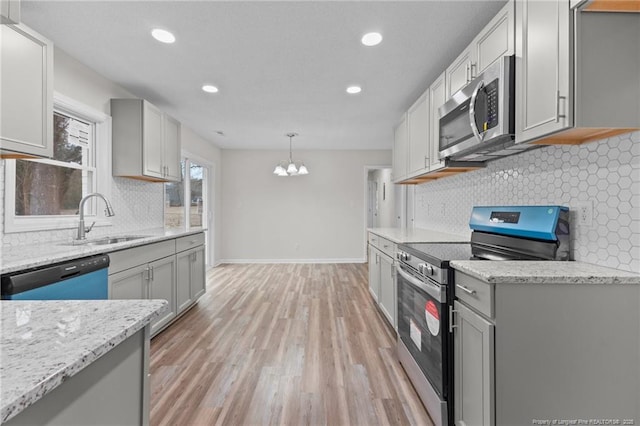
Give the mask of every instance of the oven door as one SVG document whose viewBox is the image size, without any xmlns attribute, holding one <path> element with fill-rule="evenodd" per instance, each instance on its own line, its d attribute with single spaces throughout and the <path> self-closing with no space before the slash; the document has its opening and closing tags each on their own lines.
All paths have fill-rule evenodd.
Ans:
<svg viewBox="0 0 640 426">
<path fill-rule="evenodd" d="M 429 382 L 441 399 L 446 401 L 449 391 L 446 376 L 444 372 L 447 367 L 448 321 L 446 303 L 446 288 L 426 278 L 419 277 L 415 275 L 399 262 L 396 269 L 397 281 L 398 328 L 399 337 L 407 348 Z"/>
</svg>

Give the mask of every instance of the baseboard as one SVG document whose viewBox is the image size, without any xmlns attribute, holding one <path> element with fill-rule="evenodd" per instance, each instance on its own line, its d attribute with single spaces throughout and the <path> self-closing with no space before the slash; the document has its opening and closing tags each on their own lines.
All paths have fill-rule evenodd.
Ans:
<svg viewBox="0 0 640 426">
<path fill-rule="evenodd" d="M 341 263 L 365 263 L 368 261 L 364 258 L 339 258 L 337 259 L 221 259 L 219 263 L 234 264 L 318 264 Z"/>
</svg>

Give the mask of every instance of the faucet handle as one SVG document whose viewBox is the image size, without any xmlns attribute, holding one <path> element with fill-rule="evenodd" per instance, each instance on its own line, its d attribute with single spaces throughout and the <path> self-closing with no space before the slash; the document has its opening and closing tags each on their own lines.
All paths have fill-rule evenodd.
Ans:
<svg viewBox="0 0 640 426">
<path fill-rule="evenodd" d="M 85 229 L 85 234 L 90 232 L 96 223 L 95 220 L 89 227 Z"/>
</svg>

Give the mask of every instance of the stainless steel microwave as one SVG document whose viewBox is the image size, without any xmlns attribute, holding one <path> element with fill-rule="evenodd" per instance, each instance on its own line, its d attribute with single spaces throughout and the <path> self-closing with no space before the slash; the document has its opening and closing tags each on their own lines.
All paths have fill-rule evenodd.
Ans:
<svg viewBox="0 0 640 426">
<path fill-rule="evenodd" d="M 506 56 L 493 63 L 466 86 L 454 94 L 439 110 L 439 147 L 440 157 L 464 161 L 485 161 L 516 153 L 529 148 L 528 146 L 514 146 L 515 120 L 514 56 Z"/>
</svg>

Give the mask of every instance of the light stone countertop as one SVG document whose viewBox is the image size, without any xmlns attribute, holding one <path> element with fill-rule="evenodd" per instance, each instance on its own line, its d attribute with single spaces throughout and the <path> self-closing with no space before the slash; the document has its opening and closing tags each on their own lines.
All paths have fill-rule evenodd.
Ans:
<svg viewBox="0 0 640 426">
<path fill-rule="evenodd" d="M 167 309 L 167 302 L 163 300 L 100 300 L 96 301 L 1 301 L 0 370 L 0 423 L 3 423 L 37 401 L 71 377 L 151 322 Z"/>
<path fill-rule="evenodd" d="M 36 245 L 18 246 L 3 251 L 0 257 L 0 274 L 4 274 L 31 268 L 43 266 L 93 255 L 102 254 L 138 246 L 195 234 L 205 231 L 205 229 L 197 229 L 189 231 L 176 230 L 152 229 L 129 232 L 125 235 L 145 236 L 144 238 L 118 243 L 106 245 L 72 245 L 72 241 L 65 241 L 42 243 Z M 118 234 L 108 235 L 114 237 L 123 236 Z M 100 239 L 105 237 L 97 237 L 94 239 Z"/>
<path fill-rule="evenodd" d="M 407 243 L 431 243 L 470 242 L 470 236 L 463 236 L 432 230 L 415 228 L 411 229 L 407 228 L 368 228 L 368 231 L 398 244 Z"/>
<path fill-rule="evenodd" d="M 576 261 L 505 261 L 457 260 L 449 262 L 451 266 L 457 270 L 486 282 L 496 284 L 640 284 L 640 274 Z"/>
</svg>

